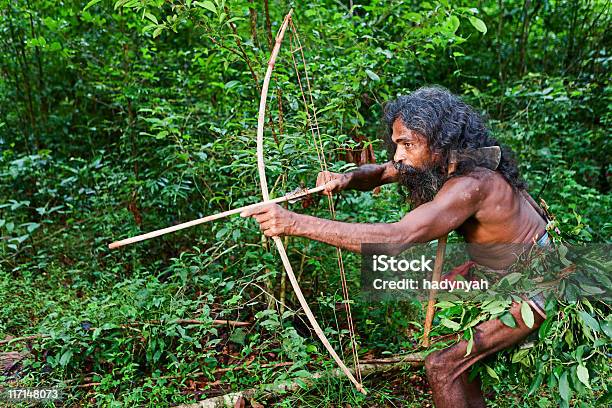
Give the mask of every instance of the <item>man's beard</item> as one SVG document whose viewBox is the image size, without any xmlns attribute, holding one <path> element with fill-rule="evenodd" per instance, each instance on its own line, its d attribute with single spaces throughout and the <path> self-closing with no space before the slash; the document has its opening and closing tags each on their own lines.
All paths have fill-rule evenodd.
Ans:
<svg viewBox="0 0 612 408">
<path fill-rule="evenodd" d="M 397 162 L 393 162 L 394 166 L 399 171 L 399 183 L 409 189 L 409 201 L 413 204 L 415 208 L 433 199 L 446 180 L 445 174 L 439 166 L 433 165 L 429 165 L 423 168 L 418 168 Z"/>
</svg>

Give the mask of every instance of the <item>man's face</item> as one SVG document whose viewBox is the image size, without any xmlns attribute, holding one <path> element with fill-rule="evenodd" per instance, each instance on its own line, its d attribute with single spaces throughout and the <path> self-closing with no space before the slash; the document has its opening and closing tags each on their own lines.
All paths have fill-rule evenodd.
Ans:
<svg viewBox="0 0 612 408">
<path fill-rule="evenodd" d="M 415 168 L 422 169 L 431 164 L 433 160 L 431 151 L 428 145 L 427 139 L 419 133 L 410 129 L 406 128 L 399 118 L 394 121 L 392 139 L 396 146 L 396 151 L 394 157 L 394 162 L 407 166 L 411 166 Z"/>
<path fill-rule="evenodd" d="M 409 189 L 411 201 L 416 207 L 426 202 L 431 201 L 444 182 L 445 178 L 438 154 L 432 152 L 428 144 L 426 137 L 421 134 L 406 127 L 399 118 L 394 121 L 392 139 L 396 146 L 396 151 L 394 157 L 394 164 L 400 175 L 400 183 Z"/>
</svg>

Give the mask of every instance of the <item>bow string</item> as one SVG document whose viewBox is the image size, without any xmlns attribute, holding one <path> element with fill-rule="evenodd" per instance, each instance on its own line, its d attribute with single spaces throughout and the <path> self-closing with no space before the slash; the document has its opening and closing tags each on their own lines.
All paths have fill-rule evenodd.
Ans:
<svg viewBox="0 0 612 408">
<path fill-rule="evenodd" d="M 303 51 L 296 28 L 291 18 L 292 9 L 286 16 L 278 32 L 268 64 L 261 91 L 261 96 L 259 108 L 257 134 L 257 156 L 258 172 L 263 199 L 267 201 L 269 197 L 264 156 L 264 131 L 267 97 L 270 81 L 286 30 L 291 25 L 291 36 L 297 43 L 304 65 L 307 87 L 312 108 L 312 116 L 311 116 L 294 55 L 293 48 L 291 53 L 297 73 L 303 100 L 307 113 L 307 117 L 322 170 L 327 172 L 327 167 L 320 132 L 318 126 L 310 82 L 307 72 Z M 310 323 L 318 337 L 341 370 L 355 386 L 358 391 L 367 394 L 361 383 L 361 374 L 358 359 L 350 306 L 348 299 L 348 289 L 341 250 L 337 247 L 338 262 L 340 269 L 345 308 L 349 325 L 349 329 L 354 357 L 355 371 L 356 378 L 346 366 L 329 342 L 311 310 L 302 292 L 296 277 L 282 241 L 279 237 L 272 237 L 286 272 L 296 296 Z M 335 218 L 335 211 L 332 197 L 328 195 L 328 206 L 333 218 Z"/>
</svg>

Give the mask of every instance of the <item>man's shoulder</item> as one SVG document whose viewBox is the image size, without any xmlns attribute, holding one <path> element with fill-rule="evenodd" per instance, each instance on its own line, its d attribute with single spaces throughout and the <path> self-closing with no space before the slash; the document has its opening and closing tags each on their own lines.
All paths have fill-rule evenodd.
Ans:
<svg viewBox="0 0 612 408">
<path fill-rule="evenodd" d="M 457 175 L 450 178 L 446 181 L 436 196 L 437 199 L 441 199 L 454 201 L 458 201 L 465 204 L 478 202 L 485 198 L 491 187 L 491 182 L 495 176 L 476 169 L 467 174 Z"/>
<path fill-rule="evenodd" d="M 465 174 L 456 175 L 448 179 L 445 185 L 448 184 L 451 186 L 457 185 L 466 188 L 479 188 L 483 187 L 490 188 L 495 187 L 510 186 L 504 177 L 497 171 L 481 167 L 477 167 Z"/>
<path fill-rule="evenodd" d="M 454 189 L 461 187 L 467 189 L 475 189 L 489 185 L 492 183 L 496 183 L 500 181 L 505 181 L 503 177 L 496 171 L 481 167 L 477 167 L 465 174 L 454 175 L 447 180 L 444 184 L 444 187 L 448 186 Z"/>
<path fill-rule="evenodd" d="M 451 177 L 444 183 L 437 196 L 438 199 L 449 200 L 468 205 L 470 204 L 479 207 L 485 202 L 504 200 L 509 199 L 513 191 L 511 186 L 499 172 L 485 168 L 478 167 L 468 173 Z"/>
</svg>

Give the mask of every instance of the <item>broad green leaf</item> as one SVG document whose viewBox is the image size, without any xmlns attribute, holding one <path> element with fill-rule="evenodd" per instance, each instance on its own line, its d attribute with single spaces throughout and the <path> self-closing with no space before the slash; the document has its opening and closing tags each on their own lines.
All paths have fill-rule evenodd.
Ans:
<svg viewBox="0 0 612 408">
<path fill-rule="evenodd" d="M 25 234 L 27 235 L 22 235 L 18 237 L 11 239 L 11 241 L 16 241 L 20 244 L 22 243 L 29 238 L 29 235 Z"/>
<path fill-rule="evenodd" d="M 547 318 L 542 324 L 540 327 L 538 332 L 540 340 L 545 339 L 548 334 L 549 333 L 553 323 L 553 321 L 551 318 Z"/>
<path fill-rule="evenodd" d="M 243 346 L 245 345 L 246 335 L 245 331 L 241 328 L 237 328 L 231 335 L 229 339 L 231 341 L 235 343 L 239 344 Z"/>
<path fill-rule="evenodd" d="M 464 357 L 469 356 L 467 355 L 471 354 L 472 348 L 473 350 L 474 340 L 472 336 L 468 341 L 466 349 L 466 353 Z"/>
<path fill-rule="evenodd" d="M 296 377 L 303 377 L 308 378 L 312 376 L 312 374 L 306 370 L 300 370 L 292 372 L 292 375 Z"/>
<path fill-rule="evenodd" d="M 422 18 L 422 17 L 419 13 L 411 12 L 406 14 L 405 15 L 404 17 L 408 20 L 416 23 L 420 23 Z"/>
<path fill-rule="evenodd" d="M 460 324 L 448 319 L 444 318 L 442 318 L 441 323 L 444 326 L 453 330 L 458 330 L 462 327 L 461 326 Z"/>
<path fill-rule="evenodd" d="M 447 309 L 452 307 L 455 306 L 455 303 L 448 301 L 442 301 L 437 303 L 436 302 L 435 306 L 440 309 Z"/>
<path fill-rule="evenodd" d="M 85 11 L 94 5 L 100 2 L 102 0 L 90 0 L 87 5 L 84 7 L 82 11 Z"/>
<path fill-rule="evenodd" d="M 583 322 L 590 328 L 595 331 L 600 331 L 600 327 L 598 322 L 589 314 L 585 311 L 581 311 L 580 310 L 579 315 Z"/>
<path fill-rule="evenodd" d="M 471 352 L 473 348 L 474 343 L 473 330 L 470 328 L 468 331 L 470 337 L 466 348 L 466 353 L 464 357 L 469 355 Z"/>
<path fill-rule="evenodd" d="M 534 324 L 534 315 L 532 310 L 529 304 L 525 301 L 524 300 L 521 304 L 521 316 L 524 322 L 528 328 L 532 328 Z"/>
<path fill-rule="evenodd" d="M 67 365 L 71 358 L 73 354 L 72 350 L 68 350 L 64 352 L 60 358 L 59 363 L 59 364 L 64 367 Z"/>
<path fill-rule="evenodd" d="M 529 353 L 529 349 L 522 349 L 520 350 L 519 350 L 515 353 L 514 354 L 512 358 L 512 363 L 516 363 L 520 362 L 526 358 Z"/>
<path fill-rule="evenodd" d="M 480 32 L 484 34 L 486 34 L 487 30 L 487 28 L 484 22 L 480 19 L 474 16 L 470 16 L 469 19 L 470 23 Z"/>
<path fill-rule="evenodd" d="M 496 301 L 494 301 L 489 303 L 485 306 L 482 309 L 483 312 L 487 312 L 493 315 L 501 313 L 506 310 L 507 306 L 508 306 L 509 302 L 500 300 Z"/>
<path fill-rule="evenodd" d="M 158 20 L 157 19 L 152 13 L 148 12 L 144 12 L 144 16 L 151 21 L 156 24 L 158 24 Z"/>
<path fill-rule="evenodd" d="M 564 266 L 569 266 L 572 264 L 571 263 L 567 258 L 568 249 L 567 246 L 563 245 L 559 245 L 558 251 L 559 255 L 559 258 Z"/>
<path fill-rule="evenodd" d="M 365 72 L 368 76 L 368 77 L 374 81 L 380 81 L 380 77 L 375 73 L 372 71 L 368 69 L 366 69 Z"/>
<path fill-rule="evenodd" d="M 512 273 L 507 275 L 503 277 L 500 281 L 506 281 L 509 285 L 513 285 L 519 281 L 522 278 L 523 274 L 518 272 L 514 272 Z"/>
<path fill-rule="evenodd" d="M 210 1 L 201 1 L 203 2 L 198 2 L 198 5 L 214 13 L 215 14 L 217 14 L 217 10 L 215 5 Z"/>
<path fill-rule="evenodd" d="M 26 226 L 27 232 L 31 234 L 34 231 L 40 227 L 40 224 L 36 223 L 25 223 L 27 224 L 23 224 L 23 226 Z"/>
<path fill-rule="evenodd" d="M 589 372 L 587 368 L 584 365 L 580 364 L 577 368 L 576 373 L 579 380 L 588 388 L 590 388 L 589 377 Z"/>
<path fill-rule="evenodd" d="M 499 376 L 497 374 L 490 366 L 486 365 L 485 366 L 487 372 L 490 376 L 498 381 L 500 380 Z"/>
<path fill-rule="evenodd" d="M 458 17 L 456 15 L 452 15 L 449 19 L 449 25 L 453 34 L 456 32 L 460 25 L 460 21 Z"/>
<path fill-rule="evenodd" d="M 160 34 L 164 28 L 164 26 L 163 25 L 159 25 L 153 32 L 153 38 L 155 38 L 160 35 Z"/>
<path fill-rule="evenodd" d="M 570 387 L 568 377 L 568 371 L 564 371 L 560 378 L 559 379 L 559 393 L 562 399 L 566 401 L 569 401 L 570 395 Z"/>
<path fill-rule="evenodd" d="M 590 295 L 595 295 L 604 294 L 605 292 L 606 291 L 602 289 L 594 286 L 583 284 L 581 282 L 580 286 L 583 291 Z"/>
<path fill-rule="evenodd" d="M 225 89 L 230 89 L 240 84 L 240 81 L 236 80 L 231 80 L 224 84 Z"/>
<path fill-rule="evenodd" d="M 500 317 L 500 321 L 504 324 L 509 327 L 514 328 L 516 327 L 516 322 L 513 316 L 509 313 L 505 313 Z"/>
<path fill-rule="evenodd" d="M 607 337 L 612 338 L 612 321 L 608 320 L 602 322 L 600 326 L 602 330 Z"/>
<path fill-rule="evenodd" d="M 226 228 L 221 228 L 217 233 L 215 238 L 218 239 L 220 239 L 228 233 L 228 229 Z"/>
<path fill-rule="evenodd" d="M 528 391 L 527 395 L 531 395 L 539 388 L 541 384 L 543 379 L 543 375 L 540 373 L 539 372 L 535 379 L 532 383 Z"/>
<path fill-rule="evenodd" d="M 245 20 L 243 18 L 237 17 L 233 17 L 229 19 L 225 22 L 225 24 L 229 24 L 228 25 L 237 21 Z"/>
</svg>

